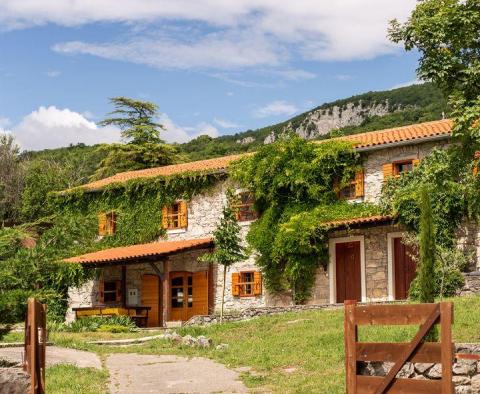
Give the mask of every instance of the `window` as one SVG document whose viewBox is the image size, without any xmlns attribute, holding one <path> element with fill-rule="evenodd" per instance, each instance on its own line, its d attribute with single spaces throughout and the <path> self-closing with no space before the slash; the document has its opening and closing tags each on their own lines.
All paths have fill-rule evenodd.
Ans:
<svg viewBox="0 0 480 394">
<path fill-rule="evenodd" d="M 337 191 L 337 198 L 345 200 L 359 198 L 364 196 L 364 174 L 363 170 L 360 170 L 355 173 L 354 177 L 351 182 L 342 188 Z"/>
<path fill-rule="evenodd" d="M 262 285 L 261 272 L 257 271 L 245 271 L 247 272 L 233 273 L 232 276 L 232 295 L 234 296 L 247 297 L 252 296 L 261 295 L 262 291 Z"/>
<path fill-rule="evenodd" d="M 122 297 L 121 282 L 120 280 L 112 280 L 108 281 L 100 281 L 100 302 L 107 303 L 111 303 L 120 302 Z"/>
<path fill-rule="evenodd" d="M 413 169 L 413 160 L 408 160 L 404 161 L 398 162 L 393 163 L 393 175 L 395 176 L 399 176 L 403 173 L 411 172 Z"/>
<path fill-rule="evenodd" d="M 251 221 L 257 219 L 258 215 L 254 207 L 254 197 L 251 192 L 245 191 L 247 192 L 242 192 L 238 193 L 237 197 L 238 199 L 236 203 L 232 205 L 232 209 L 235 211 L 237 219 L 240 222 Z"/>
<path fill-rule="evenodd" d="M 162 227 L 167 230 L 176 229 L 180 229 L 188 227 L 187 217 L 188 219 L 188 212 L 187 203 L 184 201 L 178 201 L 167 207 L 164 207 L 162 211 Z"/>
<path fill-rule="evenodd" d="M 115 234 L 116 228 L 116 213 L 113 211 L 105 213 L 100 213 L 98 216 L 98 235 L 103 236 L 111 235 Z"/>
</svg>

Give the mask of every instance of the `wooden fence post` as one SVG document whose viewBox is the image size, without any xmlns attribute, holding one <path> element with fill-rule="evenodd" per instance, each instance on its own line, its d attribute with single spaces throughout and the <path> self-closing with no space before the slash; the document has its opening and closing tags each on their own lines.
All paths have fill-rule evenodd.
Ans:
<svg viewBox="0 0 480 394">
<path fill-rule="evenodd" d="M 46 344 L 47 340 L 46 327 L 46 306 L 41 304 L 33 298 L 29 298 L 27 302 L 27 312 L 25 330 L 25 342 L 24 346 L 25 352 L 25 361 L 24 368 L 30 376 L 31 385 L 30 394 L 45 394 L 45 378 Z M 40 330 L 40 339 L 39 336 L 39 328 Z"/>
<path fill-rule="evenodd" d="M 451 327 L 453 319 L 453 304 L 450 302 L 441 302 L 440 305 L 441 316 L 440 320 L 441 338 L 441 345 L 442 343 L 441 352 L 442 376 L 442 394 L 452 394 L 454 390 L 452 371 L 454 354 L 454 349 L 452 339 Z"/>
<path fill-rule="evenodd" d="M 344 328 L 345 342 L 345 354 L 346 376 L 346 390 L 347 394 L 357 394 L 356 381 L 357 370 L 356 343 L 358 339 L 357 327 L 355 323 L 355 308 L 358 303 L 354 300 L 345 300 L 344 306 L 345 308 Z"/>
</svg>

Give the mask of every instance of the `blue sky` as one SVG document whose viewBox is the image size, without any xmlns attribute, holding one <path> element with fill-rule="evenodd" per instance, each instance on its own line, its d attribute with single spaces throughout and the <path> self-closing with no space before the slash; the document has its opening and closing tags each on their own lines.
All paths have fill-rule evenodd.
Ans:
<svg viewBox="0 0 480 394">
<path fill-rule="evenodd" d="M 183 142 L 202 134 L 214 136 L 252 129 L 286 120 L 292 116 L 328 101 L 371 90 L 383 90 L 415 81 L 416 53 L 407 53 L 387 41 L 386 32 L 389 20 L 396 17 L 403 21 L 415 6 L 415 1 L 375 0 L 298 0 L 292 3 L 269 0 L 81 0 L 1 0 L 0 5 L 0 129 L 13 134 L 23 149 L 38 149 L 55 147 L 80 142 L 90 143 L 118 141 L 119 131 L 113 128 L 100 128 L 94 124 L 111 109 L 107 97 L 121 95 L 153 101 L 160 106 L 160 120 L 168 128 L 162 137 L 169 141 Z"/>
</svg>

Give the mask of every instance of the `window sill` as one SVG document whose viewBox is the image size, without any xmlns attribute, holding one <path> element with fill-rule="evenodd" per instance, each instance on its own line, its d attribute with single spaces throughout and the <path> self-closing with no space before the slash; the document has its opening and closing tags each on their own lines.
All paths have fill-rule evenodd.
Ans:
<svg viewBox="0 0 480 394">
<path fill-rule="evenodd" d="M 187 228 L 180 228 L 178 229 L 172 229 L 166 230 L 167 235 L 170 234 L 178 234 L 185 233 L 187 230 Z"/>
</svg>

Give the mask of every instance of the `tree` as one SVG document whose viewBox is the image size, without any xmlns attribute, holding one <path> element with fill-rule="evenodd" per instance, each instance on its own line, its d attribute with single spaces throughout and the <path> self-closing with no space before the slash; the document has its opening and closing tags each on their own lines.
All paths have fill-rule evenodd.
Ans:
<svg viewBox="0 0 480 394">
<path fill-rule="evenodd" d="M 232 208 L 232 204 L 235 199 L 235 195 L 231 190 L 227 190 L 227 204 L 223 209 L 223 216 L 218 226 L 213 233 L 215 246 L 215 250 L 200 257 L 199 260 L 203 262 L 215 263 L 223 266 L 223 282 L 221 306 L 220 320 L 223 321 L 224 307 L 224 302 L 226 282 L 226 274 L 229 267 L 235 263 L 246 259 L 245 252 L 240 240 L 240 227 L 238 224 L 235 213 Z"/>
<path fill-rule="evenodd" d="M 418 274 L 419 301 L 423 303 L 430 303 L 434 302 L 435 294 L 435 256 L 436 252 L 435 235 L 431 202 L 428 190 L 425 186 L 420 189 L 420 232 L 419 236 L 420 256 Z"/>
<path fill-rule="evenodd" d="M 19 157 L 19 147 L 15 143 L 14 138 L 8 134 L 0 134 L 0 223 L 10 225 L 18 221 L 19 215 L 20 204 L 19 204 L 22 187 L 22 169 Z"/>
<path fill-rule="evenodd" d="M 158 115 L 158 106 L 152 102 L 142 101 L 120 96 L 111 98 L 110 101 L 116 109 L 108 114 L 119 116 L 107 117 L 98 124 L 102 126 L 113 125 L 117 126 L 122 130 L 121 134 L 124 139 L 129 140 L 130 143 L 139 145 L 147 143 L 152 143 L 157 144 L 163 142 L 160 138 L 160 130 L 164 130 L 164 126 L 154 121 L 153 118 Z"/>
<path fill-rule="evenodd" d="M 407 51 L 415 49 L 420 52 L 420 60 L 417 72 L 419 77 L 424 80 L 433 82 L 438 85 L 449 99 L 449 103 L 452 108 L 452 113 L 455 123 L 453 134 L 462 140 L 465 153 L 470 155 L 473 148 L 471 143 L 480 141 L 480 122 L 476 121 L 480 118 L 480 42 L 477 37 L 480 29 L 480 0 L 424 0 L 419 2 L 406 23 L 402 24 L 395 20 L 391 22 L 389 34 L 392 41 L 397 42 L 403 42 Z"/>
<path fill-rule="evenodd" d="M 163 142 L 160 138 L 160 130 L 164 129 L 163 125 L 157 123 L 153 120 L 158 114 L 158 106 L 154 103 L 123 97 L 114 97 L 110 99 L 116 109 L 108 114 L 118 116 L 108 117 L 100 122 L 100 126 L 114 125 L 120 127 L 122 137 L 129 143 L 121 144 L 102 145 L 97 150 L 103 157 L 91 180 L 101 179 L 115 174 L 119 172 L 156 167 L 175 163 L 177 159 L 177 152 L 175 148 Z"/>
</svg>

